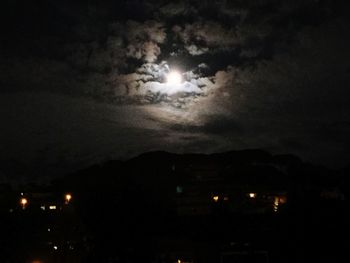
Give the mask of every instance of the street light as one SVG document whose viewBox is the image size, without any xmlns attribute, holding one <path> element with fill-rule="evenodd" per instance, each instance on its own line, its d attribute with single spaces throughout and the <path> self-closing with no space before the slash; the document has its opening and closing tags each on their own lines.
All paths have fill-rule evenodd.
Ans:
<svg viewBox="0 0 350 263">
<path fill-rule="evenodd" d="M 214 202 L 218 202 L 219 200 L 219 196 L 217 195 L 213 196 L 212 198 Z"/>
<path fill-rule="evenodd" d="M 66 194 L 65 197 L 65 203 L 67 204 L 71 201 L 72 197 L 72 195 L 70 194 Z"/>
<path fill-rule="evenodd" d="M 20 204 L 22 207 L 22 209 L 25 209 L 28 204 L 28 200 L 25 198 L 21 198 L 20 200 Z"/>
</svg>

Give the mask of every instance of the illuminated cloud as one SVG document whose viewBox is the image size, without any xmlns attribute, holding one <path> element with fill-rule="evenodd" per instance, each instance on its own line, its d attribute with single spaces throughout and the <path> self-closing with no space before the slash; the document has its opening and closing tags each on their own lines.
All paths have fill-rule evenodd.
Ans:
<svg viewBox="0 0 350 263">
<path fill-rule="evenodd" d="M 234 28 L 226 28 L 221 24 L 211 21 L 207 21 L 205 22 L 197 22 L 190 24 L 186 24 L 182 26 L 177 25 L 173 27 L 173 31 L 176 35 L 184 44 L 187 51 L 192 55 L 201 55 L 208 52 L 211 48 L 218 49 L 228 49 L 232 48 L 239 43 L 237 38 L 236 33 Z"/>
<path fill-rule="evenodd" d="M 154 93 L 165 94 L 171 96 L 177 94 L 200 94 L 204 92 L 197 86 L 192 83 L 188 82 L 186 82 L 179 84 L 157 83 L 159 82 L 150 82 L 145 85 L 147 90 L 149 90 Z"/>
<path fill-rule="evenodd" d="M 198 47 L 197 45 L 193 44 L 190 45 L 186 45 L 185 48 L 188 52 L 190 54 L 194 56 L 200 55 L 204 54 L 209 51 L 209 48 L 207 47 Z"/>
<path fill-rule="evenodd" d="M 349 146 L 348 126 L 333 126 L 333 123 L 346 123 L 349 115 L 349 88 L 348 60 L 349 54 L 348 21 L 324 1 L 307 0 L 301 1 L 204 1 L 198 0 L 168 1 L 110 1 L 106 4 L 89 3 L 89 9 L 65 0 L 59 11 L 64 14 L 60 19 L 44 26 L 53 30 L 38 39 L 36 28 L 22 35 L 21 30 L 12 30 L 8 38 L 0 47 L 8 45 L 0 55 L 0 84 L 6 95 L 1 96 L 3 106 L 11 110 L 10 114 L 2 109 L 0 113 L 10 124 L 2 130 L 2 143 L 17 151 L 13 156 L 24 151 L 19 145 L 28 150 L 33 143 L 40 156 L 46 157 L 45 149 L 55 149 L 69 141 L 67 148 L 56 151 L 70 160 L 81 160 L 93 150 L 102 156 L 117 150 L 120 155 L 167 147 L 171 149 L 210 151 L 254 147 L 263 147 L 277 151 L 281 149 L 294 150 L 299 154 L 311 152 L 310 148 L 324 149 L 323 155 L 340 152 Z M 182 71 L 183 83 L 171 86 L 166 83 L 166 76 L 173 68 Z M 66 130 L 58 141 L 54 135 L 61 129 Z M 28 21 L 34 17 L 29 13 L 19 21 Z M 59 32 L 54 31 L 56 24 L 63 25 Z M 16 92 L 29 92 L 21 95 L 22 99 L 15 96 Z M 330 139 L 329 134 L 334 134 L 338 141 Z M 153 143 L 144 147 L 147 140 Z M 36 116 L 31 123 L 29 116 Z M 32 151 L 27 156 L 36 156 Z M 79 119 L 77 127 L 73 125 Z"/>
</svg>

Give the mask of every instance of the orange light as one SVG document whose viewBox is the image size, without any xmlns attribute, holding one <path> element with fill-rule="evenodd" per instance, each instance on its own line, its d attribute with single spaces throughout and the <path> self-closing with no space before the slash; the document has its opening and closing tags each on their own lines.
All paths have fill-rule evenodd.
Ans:
<svg viewBox="0 0 350 263">
<path fill-rule="evenodd" d="M 213 198 L 212 198 L 214 202 L 218 202 L 219 200 L 219 196 L 213 196 Z"/>
<path fill-rule="evenodd" d="M 287 202 L 287 198 L 284 196 L 275 196 L 274 199 L 273 208 L 274 212 L 277 212 L 279 208 L 279 207 L 281 204 L 285 204 Z"/>
<path fill-rule="evenodd" d="M 66 204 L 70 202 L 72 198 L 72 195 L 70 194 L 66 194 L 65 197 Z"/>
<path fill-rule="evenodd" d="M 25 209 L 26 205 L 27 207 L 28 201 L 26 198 L 21 198 L 20 201 L 20 203 L 23 209 Z"/>
</svg>

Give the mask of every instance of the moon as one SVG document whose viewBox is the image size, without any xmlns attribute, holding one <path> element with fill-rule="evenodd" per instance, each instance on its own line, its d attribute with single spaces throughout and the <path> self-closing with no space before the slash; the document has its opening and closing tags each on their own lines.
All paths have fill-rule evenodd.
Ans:
<svg viewBox="0 0 350 263">
<path fill-rule="evenodd" d="M 172 71 L 166 76 L 167 82 L 167 84 L 172 85 L 176 85 L 181 84 L 182 80 L 182 75 L 177 71 Z"/>
</svg>

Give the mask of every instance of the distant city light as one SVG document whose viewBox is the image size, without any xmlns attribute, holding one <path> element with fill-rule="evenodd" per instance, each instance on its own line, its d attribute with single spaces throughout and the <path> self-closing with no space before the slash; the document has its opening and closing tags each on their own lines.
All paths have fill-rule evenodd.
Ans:
<svg viewBox="0 0 350 263">
<path fill-rule="evenodd" d="M 58 250 L 58 248 L 56 245 L 54 246 L 53 247 L 54 250 Z"/>
<path fill-rule="evenodd" d="M 28 200 L 25 198 L 21 198 L 20 201 L 20 203 L 22 207 L 22 209 L 25 209 L 28 204 Z"/>
<path fill-rule="evenodd" d="M 44 211 L 46 210 L 46 209 L 45 205 L 43 205 L 39 207 L 41 208 L 40 209 Z"/>
<path fill-rule="evenodd" d="M 218 202 L 219 200 L 219 196 L 215 195 L 217 196 L 213 196 L 212 198 L 214 202 Z"/>
<path fill-rule="evenodd" d="M 249 198 L 253 198 L 251 199 L 256 198 L 257 194 L 252 192 L 253 193 L 250 193 L 248 194 Z"/>
<path fill-rule="evenodd" d="M 273 208 L 274 212 L 277 212 L 278 211 L 279 203 L 279 197 L 274 197 L 274 201 Z"/>
<path fill-rule="evenodd" d="M 279 207 L 281 204 L 285 204 L 287 201 L 287 200 L 286 196 L 282 196 L 284 195 L 280 196 L 275 196 L 274 199 L 273 208 L 274 212 L 277 212 L 279 208 Z"/>
<path fill-rule="evenodd" d="M 50 208 L 48 209 L 52 210 L 56 210 L 58 208 L 54 205 L 52 205 L 48 207 Z"/>
<path fill-rule="evenodd" d="M 65 197 L 65 203 L 67 204 L 71 201 L 72 197 L 72 195 L 70 194 L 66 194 Z"/>
<path fill-rule="evenodd" d="M 179 194 L 183 192 L 183 187 L 181 186 L 177 186 L 176 188 L 176 192 Z"/>
</svg>

